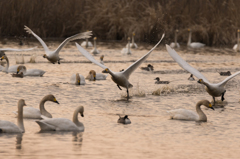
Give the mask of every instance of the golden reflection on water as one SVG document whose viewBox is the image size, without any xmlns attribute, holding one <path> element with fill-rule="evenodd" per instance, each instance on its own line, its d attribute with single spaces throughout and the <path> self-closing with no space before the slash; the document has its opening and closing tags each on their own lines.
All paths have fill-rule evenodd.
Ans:
<svg viewBox="0 0 240 159">
<path fill-rule="evenodd" d="M 187 80 L 190 74 L 181 69 L 169 56 L 164 46 L 160 46 L 153 52 L 142 66 L 146 66 L 150 62 L 154 67 L 154 72 L 148 72 L 138 69 L 130 76 L 130 83 L 134 86 L 130 91 L 130 101 L 126 101 L 126 90 L 119 90 L 116 84 L 112 82 L 110 76 L 104 81 L 86 81 L 86 85 L 77 86 L 69 84 L 71 75 L 75 73 L 80 73 L 86 77 L 89 71 L 93 69 L 98 73 L 102 72 L 101 68 L 91 63 L 80 54 L 73 43 L 65 48 L 59 53 L 64 60 L 60 65 L 47 63 L 46 59 L 42 58 L 43 50 L 40 45 L 36 51 L 30 52 L 23 52 L 25 62 L 29 60 L 32 54 L 37 54 L 36 63 L 25 63 L 26 69 L 37 68 L 47 71 L 43 77 L 12 78 L 10 74 L 1 73 L 0 114 L 1 119 L 16 123 L 16 118 L 12 112 L 17 110 L 17 101 L 21 98 L 25 99 L 26 103 L 30 106 L 37 108 L 42 97 L 50 93 L 54 95 L 60 104 L 56 105 L 50 102 L 45 102 L 45 108 L 56 118 L 60 117 L 71 119 L 75 108 L 81 105 L 85 108 L 84 118 L 78 118 L 85 126 L 85 132 L 57 132 L 39 133 L 40 127 L 32 119 L 24 119 L 26 133 L 21 136 L 16 134 L 0 136 L 0 155 L 5 158 L 75 158 L 79 157 L 90 158 L 160 158 L 200 158 L 239 158 L 240 126 L 239 82 L 240 76 L 236 77 L 227 83 L 226 87 L 227 91 L 225 95 L 226 102 L 225 107 L 217 108 L 213 111 L 203 108 L 208 118 L 208 123 L 201 123 L 186 121 L 169 120 L 169 116 L 166 111 L 179 108 L 194 110 L 197 102 L 203 99 L 213 100 L 205 91 L 203 86 L 194 81 Z M 212 82 L 219 82 L 226 78 L 218 75 L 219 71 L 229 71 L 233 73 L 240 70 L 239 55 L 227 49 L 208 48 L 199 51 L 177 50 L 182 58 L 186 60 L 194 67 L 198 69 Z M 114 48 L 104 45 L 98 49 L 103 52 L 94 58 L 99 59 L 100 55 L 104 54 L 104 63 L 114 71 L 125 69 L 133 62 L 149 51 L 143 47 L 138 50 L 132 50 L 132 56 L 124 56 L 120 53 L 121 47 Z M 118 114 L 128 115 L 132 123 L 127 125 L 117 124 Z M 154 79 L 158 77 L 165 81 L 170 81 L 170 85 L 156 85 Z M 15 65 L 15 52 L 7 53 L 11 65 Z M 7 47 L 15 47 L 15 43 L 10 43 Z M 52 48 L 56 48 L 58 44 L 53 42 Z"/>
</svg>

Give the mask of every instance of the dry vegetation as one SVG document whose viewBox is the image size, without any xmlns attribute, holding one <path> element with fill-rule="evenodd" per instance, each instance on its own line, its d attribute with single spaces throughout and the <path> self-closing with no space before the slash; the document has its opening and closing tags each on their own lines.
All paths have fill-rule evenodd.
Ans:
<svg viewBox="0 0 240 159">
<path fill-rule="evenodd" d="M 35 32 L 42 37 L 66 37 L 82 31 L 93 30 L 93 33 L 101 39 L 112 40 L 117 40 L 126 39 L 132 32 L 136 32 L 136 40 L 148 42 L 157 41 L 163 32 L 166 32 L 165 44 L 172 41 L 175 29 L 180 29 L 179 38 L 180 43 L 185 43 L 187 40 L 187 28 L 192 28 L 193 32 L 193 41 L 199 41 L 210 45 L 219 45 L 232 44 L 236 42 L 236 33 L 238 28 L 240 28 L 240 16 L 237 14 L 240 9 L 240 1 L 234 0 L 149 0 L 87 0 L 0 0 L 0 37 L 19 36 L 29 36 L 24 32 L 23 27 L 25 25 L 29 26 Z"/>
</svg>

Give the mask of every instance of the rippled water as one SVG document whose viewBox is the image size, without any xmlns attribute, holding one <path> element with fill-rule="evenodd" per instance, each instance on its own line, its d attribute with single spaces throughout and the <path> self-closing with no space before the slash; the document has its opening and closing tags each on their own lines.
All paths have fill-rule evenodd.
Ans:
<svg viewBox="0 0 240 159">
<path fill-rule="evenodd" d="M 57 158 L 75 158 L 79 157 L 90 158 L 135 158 L 139 159 L 152 158 L 178 158 L 182 159 L 191 158 L 239 158 L 240 136 L 240 122 L 239 85 L 240 75 L 227 83 L 226 87 L 227 91 L 225 97 L 227 104 L 224 108 L 218 108 L 214 111 L 203 108 L 208 118 L 208 123 L 199 123 L 192 121 L 184 121 L 170 120 L 166 111 L 178 108 L 183 108 L 195 110 L 195 104 L 200 100 L 205 99 L 212 100 L 211 96 L 206 93 L 203 86 L 194 81 L 188 81 L 189 74 L 178 66 L 167 53 L 163 45 L 157 48 L 141 66 L 145 66 L 150 62 L 154 67 L 154 72 L 143 71 L 139 68 L 131 75 L 130 80 L 134 87 L 130 92 L 131 98 L 127 103 L 125 98 L 126 90 L 120 91 L 109 75 L 105 81 L 87 81 L 86 85 L 77 86 L 69 84 L 72 73 L 80 73 L 86 77 L 89 71 L 93 68 L 99 74 L 103 69 L 91 63 L 80 54 L 72 42 L 59 53 L 64 59 L 60 65 L 48 63 L 42 56 L 44 52 L 41 46 L 37 43 L 31 43 L 32 46 L 38 45 L 38 50 L 30 52 L 23 52 L 25 62 L 29 60 L 33 53 L 39 55 L 36 59 L 36 63 L 24 63 L 27 69 L 38 68 L 46 71 L 43 77 L 12 78 L 10 74 L 1 73 L 0 91 L 0 119 L 16 122 L 15 114 L 11 113 L 17 109 L 17 101 L 21 98 L 25 99 L 27 105 L 38 108 L 40 100 L 46 95 L 51 93 L 56 97 L 60 105 L 48 101 L 45 105 L 46 109 L 55 117 L 62 117 L 71 119 L 74 109 L 80 105 L 85 107 L 84 118 L 78 118 L 85 126 L 85 131 L 80 133 L 64 132 L 39 133 L 39 126 L 32 119 L 24 119 L 25 128 L 26 132 L 22 136 L 15 134 L 10 135 L 0 134 L 0 158 L 42 158 L 46 157 Z M 208 48 L 197 51 L 182 49 L 176 51 L 193 66 L 198 69 L 212 82 L 219 82 L 226 78 L 217 73 L 221 71 L 229 71 L 233 73 L 240 70 L 239 63 L 240 56 L 229 49 Z M 124 56 L 120 53 L 122 44 L 115 47 L 102 43 L 101 54 L 105 55 L 105 65 L 115 71 L 126 69 L 129 65 L 147 52 L 152 46 L 144 45 L 137 50 L 132 50 L 133 56 Z M 132 124 L 128 125 L 117 124 L 118 114 L 128 114 Z M 157 77 L 170 81 L 170 85 L 155 85 L 153 80 Z M 15 53 L 7 52 L 11 66 L 16 64 Z M 55 49 L 59 43 L 50 43 L 50 48 Z M 8 43 L 5 47 L 16 47 L 16 43 Z M 155 90 L 159 90 L 160 95 L 151 95 Z M 94 58 L 99 59 L 100 55 Z"/>
</svg>

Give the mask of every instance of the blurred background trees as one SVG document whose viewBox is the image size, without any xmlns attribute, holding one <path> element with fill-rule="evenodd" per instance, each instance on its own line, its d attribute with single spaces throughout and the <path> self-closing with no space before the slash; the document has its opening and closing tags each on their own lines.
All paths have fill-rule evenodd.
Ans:
<svg viewBox="0 0 240 159">
<path fill-rule="evenodd" d="M 240 1 L 234 0 L 150 0 L 63 0 L 0 0 L 0 37 L 28 36 L 23 29 L 24 25 L 28 26 L 37 34 L 42 37 L 67 37 L 77 33 L 88 30 L 92 30 L 95 36 L 103 40 L 120 40 L 125 39 L 134 32 L 136 41 L 149 42 L 157 41 L 164 31 L 166 34 L 165 42 L 172 42 L 174 38 L 174 30 L 178 28 L 179 32 L 178 41 L 186 44 L 188 35 L 187 29 L 191 28 L 193 32 L 192 40 L 202 42 L 208 45 L 224 45 L 236 43 L 237 29 L 240 28 L 240 18 L 239 14 L 240 8 Z"/>
</svg>

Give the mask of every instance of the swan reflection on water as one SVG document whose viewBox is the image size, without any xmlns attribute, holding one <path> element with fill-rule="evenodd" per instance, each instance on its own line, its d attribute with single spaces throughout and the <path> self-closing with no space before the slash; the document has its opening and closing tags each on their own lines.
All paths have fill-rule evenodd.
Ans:
<svg viewBox="0 0 240 159">
<path fill-rule="evenodd" d="M 74 145 L 78 146 L 82 146 L 83 136 L 83 132 L 79 132 L 76 131 L 72 132 L 73 139 L 72 140 Z"/>
<path fill-rule="evenodd" d="M 22 140 L 23 134 L 21 133 L 16 133 L 18 134 L 14 133 L 1 133 L 0 136 L 0 138 L 4 137 L 5 138 L 9 138 L 10 139 L 16 136 L 16 149 L 22 149 Z"/>
</svg>

